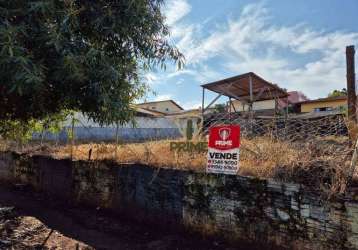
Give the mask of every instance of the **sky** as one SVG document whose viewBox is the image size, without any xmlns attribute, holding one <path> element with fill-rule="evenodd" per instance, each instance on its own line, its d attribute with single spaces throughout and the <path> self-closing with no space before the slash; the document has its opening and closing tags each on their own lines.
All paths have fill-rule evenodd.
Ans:
<svg viewBox="0 0 358 250">
<path fill-rule="evenodd" d="M 185 55 L 185 67 L 181 70 L 177 70 L 175 66 L 169 63 L 166 70 L 157 69 L 144 74 L 144 78 L 154 93 L 148 94 L 145 100 L 150 101 L 172 99 L 186 109 L 197 108 L 201 105 L 202 91 L 200 85 L 248 72 L 254 72 L 270 82 L 275 83 L 289 91 L 297 90 L 302 92 L 311 99 L 325 97 L 331 90 L 344 88 L 346 84 L 345 49 L 346 45 L 355 45 L 358 50 L 358 23 L 357 17 L 358 5 L 358 0 L 302 0 L 298 1 L 276 0 L 257 1 L 241 0 L 166 0 L 163 12 L 166 17 L 166 23 L 170 28 L 171 35 L 169 40 Z M 215 93 L 207 93 L 205 102 L 208 103 L 215 97 Z M 357 61 L 358 51 L 356 51 L 356 72 L 358 72 Z M 222 97 L 218 102 L 225 102 Z"/>
</svg>

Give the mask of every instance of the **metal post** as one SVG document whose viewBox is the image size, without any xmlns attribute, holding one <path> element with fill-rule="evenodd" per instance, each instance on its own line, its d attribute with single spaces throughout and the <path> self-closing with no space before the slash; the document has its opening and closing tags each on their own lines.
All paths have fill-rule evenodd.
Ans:
<svg viewBox="0 0 358 250">
<path fill-rule="evenodd" d="M 218 94 L 218 96 L 211 101 L 203 110 L 204 113 L 205 111 L 206 110 L 216 102 L 222 95 L 223 94 Z"/>
<path fill-rule="evenodd" d="M 250 73 L 249 78 L 249 86 L 250 96 L 249 113 L 249 117 L 250 131 L 252 135 L 254 134 L 253 127 L 253 93 L 252 78 Z"/>
<path fill-rule="evenodd" d="M 205 97 L 205 89 L 206 88 L 202 87 L 202 116 L 204 112 L 204 107 L 205 109 L 204 105 L 205 99 L 204 101 Z"/>
<path fill-rule="evenodd" d="M 230 104 L 229 109 L 229 120 L 230 124 L 232 124 L 232 120 L 231 113 L 232 113 L 231 110 L 231 105 L 232 105 L 231 101 L 231 97 L 229 97 L 229 106 Z"/>
<path fill-rule="evenodd" d="M 249 84 L 250 98 L 250 110 L 252 110 L 253 100 L 253 93 L 252 78 L 250 74 L 249 77 Z"/>
</svg>

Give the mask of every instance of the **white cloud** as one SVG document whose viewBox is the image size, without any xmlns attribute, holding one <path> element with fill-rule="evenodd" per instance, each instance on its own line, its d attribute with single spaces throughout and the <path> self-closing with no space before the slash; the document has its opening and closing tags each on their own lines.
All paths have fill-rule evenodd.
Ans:
<svg viewBox="0 0 358 250">
<path fill-rule="evenodd" d="M 179 102 L 181 106 L 185 109 L 196 109 L 200 108 L 202 104 L 200 103 L 202 102 L 194 101 L 188 101 L 190 102 L 181 103 Z"/>
<path fill-rule="evenodd" d="M 163 95 L 159 95 L 155 97 L 154 101 L 160 101 L 172 99 L 172 95 L 170 94 L 161 94 Z"/>
<path fill-rule="evenodd" d="M 219 77 L 230 76 L 251 71 L 255 72 L 272 82 L 278 83 L 282 87 L 292 90 L 299 90 L 305 92 L 309 97 L 313 98 L 325 96 L 330 90 L 345 87 L 345 46 L 358 43 L 358 33 L 342 31 L 327 32 L 323 30 L 317 31 L 304 24 L 299 24 L 291 26 L 278 26 L 272 24 L 269 10 L 261 4 L 248 4 L 237 18 L 231 18 L 225 23 L 218 26 L 208 35 L 204 36 L 204 31 L 207 27 L 195 24 L 184 25 L 180 21 L 183 15 L 175 19 L 175 24 L 173 28 L 178 47 L 185 54 L 188 71 L 200 83 L 221 79 Z M 215 60 L 215 67 L 210 64 Z"/>
<path fill-rule="evenodd" d="M 164 8 L 164 12 L 166 17 L 166 24 L 170 26 L 174 25 L 176 23 L 189 13 L 191 9 L 191 7 L 186 0 L 171 0 L 166 3 L 166 4 Z"/>
<path fill-rule="evenodd" d="M 147 72 L 144 76 L 144 81 L 150 86 L 154 86 L 152 85 L 158 84 L 159 76 L 152 72 Z"/>
</svg>

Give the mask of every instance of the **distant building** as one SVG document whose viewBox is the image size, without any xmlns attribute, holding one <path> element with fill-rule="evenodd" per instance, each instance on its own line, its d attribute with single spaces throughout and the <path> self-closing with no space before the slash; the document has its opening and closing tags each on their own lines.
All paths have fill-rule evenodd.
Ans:
<svg viewBox="0 0 358 250">
<path fill-rule="evenodd" d="M 193 133 L 194 135 L 198 134 L 199 130 L 201 126 L 202 116 L 202 112 L 201 107 L 197 109 L 182 110 L 180 111 L 174 112 L 165 116 L 168 120 L 172 121 L 178 127 L 180 131 L 184 138 L 186 135 L 186 130 L 190 122 L 192 125 Z M 215 112 L 215 108 L 209 108 L 206 110 L 206 114 Z"/>
<path fill-rule="evenodd" d="M 323 98 L 312 100 L 310 100 L 299 103 L 301 113 L 317 112 L 332 111 L 339 110 L 343 110 L 347 108 L 347 96 L 338 96 L 336 97 L 331 97 Z"/>
<path fill-rule="evenodd" d="M 275 109 L 275 100 L 273 99 L 269 100 L 266 100 L 256 101 L 252 103 L 252 110 L 255 111 L 271 111 Z M 232 111 L 238 112 L 249 111 L 249 106 L 246 102 L 242 102 L 238 100 L 232 100 Z"/>
<path fill-rule="evenodd" d="M 304 93 L 303 93 L 299 91 L 289 91 L 288 94 L 288 105 L 291 106 L 295 105 L 295 104 L 303 102 L 309 100 Z M 280 99 L 279 102 L 279 107 L 281 108 L 285 108 L 287 105 L 287 101 L 282 99 Z"/>
<path fill-rule="evenodd" d="M 200 123 L 202 119 L 202 116 L 201 109 L 192 109 L 190 110 L 183 110 L 171 113 L 171 114 L 166 115 L 166 118 L 174 123 L 178 127 L 180 132 L 183 136 L 184 138 L 186 135 L 186 130 L 190 122 L 192 125 L 193 133 L 196 134 L 198 133 L 200 127 Z"/>
<path fill-rule="evenodd" d="M 287 104 L 289 107 L 293 107 L 298 103 L 309 100 L 302 92 L 296 91 L 289 91 L 291 92 L 287 92 L 288 96 L 288 103 L 285 97 L 277 100 L 278 109 L 283 109 L 287 107 Z M 268 100 L 264 100 L 258 101 L 253 102 L 252 109 L 255 111 L 259 111 L 263 112 L 270 113 L 274 112 L 275 108 L 276 102 L 273 98 Z M 249 109 L 249 105 L 241 102 L 238 100 L 233 100 L 232 103 L 232 109 L 237 112 L 248 111 Z"/>
<path fill-rule="evenodd" d="M 136 106 L 135 108 L 136 112 L 135 116 L 140 117 L 162 117 L 166 114 L 155 110 L 151 110 Z"/>
<path fill-rule="evenodd" d="M 168 114 L 184 110 L 182 107 L 172 100 L 165 100 L 161 101 L 158 101 L 148 102 L 137 104 L 138 107 L 153 111 L 162 112 L 160 113 Z"/>
</svg>

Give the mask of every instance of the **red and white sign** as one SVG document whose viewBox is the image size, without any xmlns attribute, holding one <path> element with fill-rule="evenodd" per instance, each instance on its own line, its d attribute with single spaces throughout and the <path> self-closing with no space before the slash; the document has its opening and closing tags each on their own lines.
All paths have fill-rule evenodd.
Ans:
<svg viewBox="0 0 358 250">
<path fill-rule="evenodd" d="M 209 140 L 207 160 L 207 166 L 206 171 L 210 173 L 236 174 L 239 168 L 239 159 L 240 137 L 240 125 L 224 125 L 210 128 L 209 135 Z"/>
</svg>

